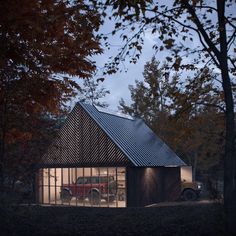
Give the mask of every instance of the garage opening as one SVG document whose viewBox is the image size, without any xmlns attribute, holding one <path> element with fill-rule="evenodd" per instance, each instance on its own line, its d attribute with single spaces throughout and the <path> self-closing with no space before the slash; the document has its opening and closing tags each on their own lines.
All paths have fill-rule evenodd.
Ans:
<svg viewBox="0 0 236 236">
<path fill-rule="evenodd" d="M 85 168 L 44 168 L 39 170 L 39 202 L 43 204 L 55 204 L 62 205 L 103 207 L 126 207 L 126 167 L 87 167 Z"/>
</svg>

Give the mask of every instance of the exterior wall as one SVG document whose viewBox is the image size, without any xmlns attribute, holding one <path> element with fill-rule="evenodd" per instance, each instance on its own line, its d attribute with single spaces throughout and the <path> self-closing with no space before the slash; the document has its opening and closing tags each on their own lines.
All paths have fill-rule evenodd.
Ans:
<svg viewBox="0 0 236 236">
<path fill-rule="evenodd" d="M 178 199 L 180 195 L 181 190 L 180 173 L 180 167 L 170 167 L 172 168 L 164 167 L 157 167 L 155 168 L 127 168 L 127 207 L 140 207 L 160 202 L 165 201 L 173 201 Z"/>
<path fill-rule="evenodd" d="M 42 159 L 42 163 L 37 167 L 42 168 L 54 168 L 83 167 L 97 167 L 128 166 L 126 165 L 132 166 L 133 164 L 108 136 L 89 115 L 88 113 L 79 106 L 75 106 L 73 110 L 69 115 L 64 125 L 59 131 L 57 136 L 52 143 L 48 148 L 44 155 Z"/>
<path fill-rule="evenodd" d="M 180 167 L 164 167 L 163 170 L 163 177 L 164 195 L 164 201 L 175 201 L 179 199 L 180 198 L 181 190 L 181 184 L 180 171 Z"/>
<path fill-rule="evenodd" d="M 126 185 L 127 197 L 126 206 L 131 207 L 141 207 L 152 204 L 165 201 L 174 201 L 178 199 L 181 192 L 180 167 L 167 167 L 145 168 L 130 167 L 126 169 Z M 53 197 L 55 194 L 54 190 L 55 186 L 53 185 L 48 188 L 48 184 L 49 180 L 48 175 L 45 175 L 44 171 L 40 170 L 36 178 L 36 183 L 37 187 L 36 196 L 37 202 L 42 203 L 49 203 L 54 202 L 55 199 Z M 64 174 L 63 183 L 68 182 L 67 175 L 63 169 L 63 176 Z M 90 172 L 89 168 L 85 168 L 84 174 L 88 176 Z M 50 200 L 44 197 L 43 201 L 43 195 L 48 196 L 48 191 L 50 191 Z M 82 174 L 77 171 L 74 176 L 79 176 Z M 57 169 L 55 173 L 59 173 L 59 169 Z M 57 175 L 57 181 L 61 180 Z M 46 184 L 43 188 L 40 184 Z M 96 168 L 92 168 L 94 173 Z"/>
</svg>

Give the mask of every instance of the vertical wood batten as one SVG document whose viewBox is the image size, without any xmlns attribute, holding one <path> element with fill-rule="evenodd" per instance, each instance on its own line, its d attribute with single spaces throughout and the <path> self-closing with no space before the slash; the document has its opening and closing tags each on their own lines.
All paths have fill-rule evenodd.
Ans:
<svg viewBox="0 0 236 236">
<path fill-rule="evenodd" d="M 86 167 L 95 166 L 100 167 L 115 166 L 122 166 L 133 165 L 126 156 L 90 116 L 87 112 L 83 110 L 80 106 L 76 106 L 76 107 L 70 114 L 64 125 L 59 132 L 57 136 L 52 144 L 48 149 L 43 159 L 43 163 L 45 166 L 50 165 L 60 165 L 64 167 L 79 167 L 88 166 Z"/>
</svg>

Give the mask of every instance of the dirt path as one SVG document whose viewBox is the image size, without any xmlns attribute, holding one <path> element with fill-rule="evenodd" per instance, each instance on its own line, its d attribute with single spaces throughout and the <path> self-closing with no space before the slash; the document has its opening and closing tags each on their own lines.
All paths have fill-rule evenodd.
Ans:
<svg viewBox="0 0 236 236">
<path fill-rule="evenodd" d="M 187 201 L 171 202 L 164 202 L 153 204 L 146 206 L 147 207 L 157 207 L 174 206 L 180 206 L 199 205 L 210 204 L 219 203 L 219 201 L 209 200 L 200 200 L 198 201 Z"/>
</svg>

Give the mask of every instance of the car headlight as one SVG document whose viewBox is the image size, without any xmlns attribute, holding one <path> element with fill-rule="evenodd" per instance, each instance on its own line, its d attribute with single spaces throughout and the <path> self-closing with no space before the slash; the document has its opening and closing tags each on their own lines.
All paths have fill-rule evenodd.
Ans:
<svg viewBox="0 0 236 236">
<path fill-rule="evenodd" d="M 199 182 L 197 185 L 197 189 L 201 189 L 202 187 L 202 186 Z"/>
</svg>

